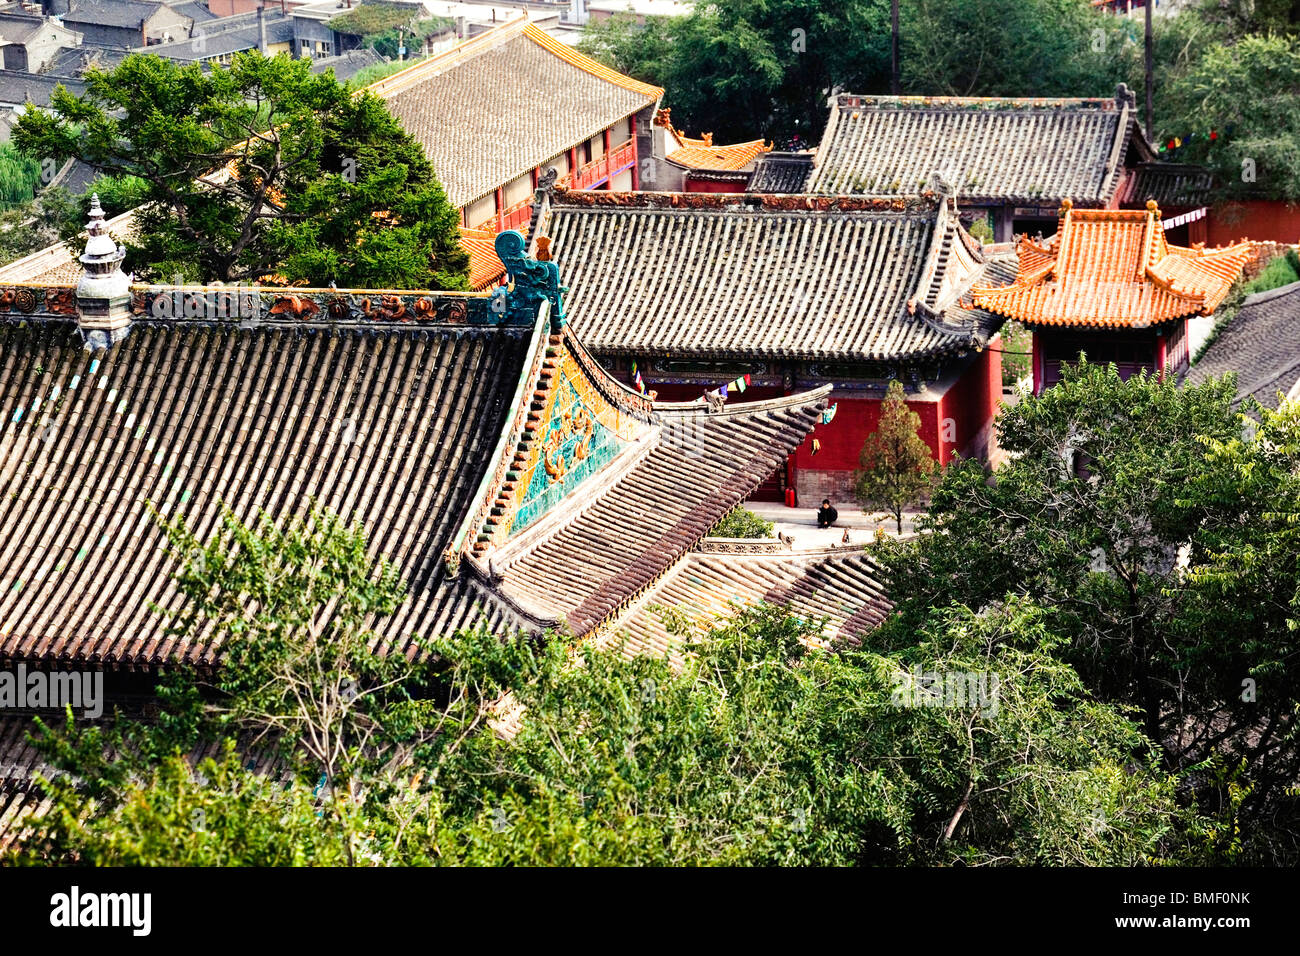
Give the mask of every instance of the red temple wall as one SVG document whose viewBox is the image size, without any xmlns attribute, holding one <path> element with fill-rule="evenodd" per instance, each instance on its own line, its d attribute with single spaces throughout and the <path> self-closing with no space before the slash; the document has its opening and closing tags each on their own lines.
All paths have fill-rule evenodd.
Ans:
<svg viewBox="0 0 1300 956">
<path fill-rule="evenodd" d="M 953 386 L 944 395 L 940 403 L 941 438 L 945 437 L 942 428 L 943 423 L 950 420 L 953 424 L 948 435 L 953 440 L 943 442 L 939 459 L 941 464 L 947 464 L 955 454 L 986 460 L 989 455 L 991 427 L 1001 402 L 1002 384 L 1001 340 L 992 348 L 986 348 Z"/>
<path fill-rule="evenodd" d="M 1271 241 L 1294 244 L 1300 241 L 1300 206 L 1289 207 L 1282 201 L 1253 200 L 1220 204 L 1209 211 L 1207 246 L 1228 245 L 1244 237 L 1258 241 Z"/>
<path fill-rule="evenodd" d="M 832 390 L 829 400 L 838 407 L 832 423 L 818 425 L 792 456 L 795 486 L 799 507 L 811 507 L 827 496 L 838 502 L 852 502 L 853 472 L 858 468 L 861 449 L 868 436 L 878 428 L 882 398 L 855 397 L 847 390 Z M 947 464 L 957 452 L 972 457 L 986 457 L 992 421 L 999 406 L 1001 394 L 1001 356 L 999 351 L 985 348 L 944 395 L 928 400 L 908 400 L 906 405 L 922 419 L 919 432 L 941 464 Z M 648 383 L 660 402 L 695 401 L 706 391 L 701 384 Z M 734 391 L 729 397 L 729 404 L 780 397 L 784 392 L 779 386 L 753 386 L 738 396 Z M 948 441 L 944 441 L 945 420 L 950 420 Z M 815 456 L 811 447 L 814 438 L 821 444 Z"/>
<path fill-rule="evenodd" d="M 876 398 L 845 398 L 832 392 L 831 401 L 838 404 L 836 415 L 831 424 L 818 424 L 812 433 L 794 453 L 798 507 L 815 507 L 825 496 L 839 502 L 852 501 L 853 473 L 859 467 L 861 449 L 868 436 L 878 427 L 883 401 Z M 907 401 L 908 408 L 917 413 L 921 420 L 919 434 L 935 452 L 939 447 L 940 403 L 936 401 Z M 820 451 L 813 455 L 813 438 L 820 442 Z"/>
</svg>

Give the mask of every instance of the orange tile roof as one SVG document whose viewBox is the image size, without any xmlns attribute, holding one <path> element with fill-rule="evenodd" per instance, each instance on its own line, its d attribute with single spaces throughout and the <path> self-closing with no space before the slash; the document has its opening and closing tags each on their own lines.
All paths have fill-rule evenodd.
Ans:
<svg viewBox="0 0 1300 956">
<path fill-rule="evenodd" d="M 745 143 L 723 146 L 685 146 L 669 154 L 668 158 L 674 162 L 692 168 L 719 170 L 739 170 L 751 163 L 758 156 L 771 150 L 773 144 L 758 140 Z"/>
<path fill-rule="evenodd" d="M 1209 314 L 1221 303 L 1254 250 L 1250 242 L 1209 250 L 1202 247 L 1186 248 L 1167 244 L 1157 205 L 1150 201 L 1145 210 L 1077 210 L 1066 199 L 1056 235 L 1040 244 L 1023 235 L 1017 243 L 1018 271 L 1013 284 L 1001 288 L 979 287 L 971 288 L 975 306 L 1031 324 L 1044 325 L 1126 328 L 1142 328 L 1197 314 Z"/>
<path fill-rule="evenodd" d="M 712 133 L 706 133 L 700 138 L 690 138 L 671 124 L 671 108 L 663 108 L 657 111 L 653 121 L 655 126 L 663 127 L 677 143 L 678 148 L 668 154 L 667 158 L 678 164 L 691 168 L 718 170 L 738 170 L 745 167 L 760 155 L 773 150 L 773 144 L 758 140 L 737 144 L 718 146 L 713 143 Z"/>
<path fill-rule="evenodd" d="M 495 234 L 489 230 L 473 229 L 461 227 L 461 244 L 470 256 L 469 284 L 472 291 L 481 291 L 490 286 L 496 285 L 498 280 L 504 277 L 505 269 L 495 250 Z"/>
</svg>

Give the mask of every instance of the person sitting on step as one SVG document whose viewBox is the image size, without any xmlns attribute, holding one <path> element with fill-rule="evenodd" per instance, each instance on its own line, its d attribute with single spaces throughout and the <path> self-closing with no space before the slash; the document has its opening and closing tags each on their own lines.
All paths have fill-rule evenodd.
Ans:
<svg viewBox="0 0 1300 956">
<path fill-rule="evenodd" d="M 827 528 L 833 526 L 838 517 L 838 511 L 831 505 L 830 498 L 825 498 L 817 513 L 817 522 L 819 528 Z"/>
</svg>

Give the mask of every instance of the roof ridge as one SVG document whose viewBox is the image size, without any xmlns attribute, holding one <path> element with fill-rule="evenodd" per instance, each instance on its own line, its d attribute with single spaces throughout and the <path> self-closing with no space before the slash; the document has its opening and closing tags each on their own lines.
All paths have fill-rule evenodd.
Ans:
<svg viewBox="0 0 1300 956">
<path fill-rule="evenodd" d="M 783 396 L 778 396 L 767 399 L 741 402 L 734 405 L 724 405 L 721 411 L 716 412 L 710 411 L 708 406 L 698 400 L 677 402 L 654 402 L 655 411 L 663 415 L 667 413 L 668 417 L 680 417 L 704 415 L 717 416 L 731 416 L 791 408 L 814 404 L 829 395 L 833 388 L 833 384 L 826 384 L 816 388 Z"/>
<path fill-rule="evenodd" d="M 522 30 L 523 35 L 552 54 L 574 66 L 600 79 L 622 88 L 649 96 L 657 100 L 663 96 L 665 91 L 659 87 L 644 83 L 604 65 L 551 36 L 530 22 Z"/>
<path fill-rule="evenodd" d="M 911 95 L 887 95 L 842 93 L 835 98 L 834 104 L 842 109 L 887 108 L 891 107 L 905 109 L 941 109 L 945 107 L 979 107 L 983 106 L 1012 109 L 1055 109 L 1071 107 L 1085 108 L 1095 108 L 1105 111 L 1119 111 L 1121 107 L 1114 97 L 978 97 Z"/>
<path fill-rule="evenodd" d="M 1240 307 L 1241 309 L 1300 291 L 1300 280 L 1288 284 L 1248 295 L 1242 301 Z"/>
<path fill-rule="evenodd" d="M 529 24 L 528 17 L 524 15 L 509 20 L 489 30 L 464 40 L 445 51 L 434 55 L 392 75 L 376 81 L 361 89 L 383 98 L 405 90 L 411 83 L 423 81 L 430 74 L 436 75 L 493 49 L 518 35 L 522 35 Z"/>
<path fill-rule="evenodd" d="M 646 211 L 715 212 L 748 211 L 752 212 L 843 213 L 871 212 L 925 214 L 934 217 L 941 200 L 930 192 L 906 196 L 886 196 L 729 193 L 573 190 L 556 186 L 550 206 L 564 211 L 617 209 L 621 212 Z"/>
</svg>

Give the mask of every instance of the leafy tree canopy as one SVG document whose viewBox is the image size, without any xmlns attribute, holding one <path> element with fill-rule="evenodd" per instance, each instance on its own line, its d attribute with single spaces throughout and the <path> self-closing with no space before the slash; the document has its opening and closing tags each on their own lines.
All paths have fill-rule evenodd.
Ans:
<svg viewBox="0 0 1300 956">
<path fill-rule="evenodd" d="M 974 461 L 950 466 L 935 491 L 920 539 L 876 546 L 900 605 L 894 619 L 874 638 L 887 646 L 910 644 L 910 629 L 952 602 L 982 608 L 1012 595 L 1033 600 L 1046 611 L 1050 629 L 1068 641 L 1059 655 L 1101 699 L 1134 709 L 1148 738 L 1161 744 L 1167 767 L 1186 768 L 1214 758 L 1240 769 L 1250 796 L 1242 808 L 1254 821 L 1250 851 L 1257 859 L 1294 858 L 1300 843 L 1297 801 L 1288 789 L 1300 764 L 1295 725 L 1299 562 L 1295 538 L 1300 484 L 1300 411 L 1294 403 L 1275 413 L 1265 411 L 1258 427 L 1232 409 L 1235 387 L 1231 379 L 1188 388 L 1140 375 L 1122 381 L 1115 369 L 1083 364 L 1066 370 L 1062 383 L 1005 411 L 998 424 L 999 443 L 1012 458 L 992 476 Z M 1228 797 L 1205 781 L 1199 796 L 1210 803 Z"/>
<path fill-rule="evenodd" d="M 1178 157 L 1180 161 L 1204 163 L 1215 173 L 1220 197 L 1294 199 L 1300 196 L 1300 96 L 1300 36 L 1294 35 L 1250 35 L 1233 42 L 1212 44 L 1182 72 L 1174 75 L 1163 91 L 1159 123 L 1168 134 L 1186 142 Z"/>
<path fill-rule="evenodd" d="M 52 112 L 28 111 L 16 125 L 15 140 L 27 154 L 64 159 L 73 155 L 106 174 L 135 177 L 146 184 L 137 244 L 129 247 L 128 267 L 151 280 L 168 281 L 176 274 L 192 281 L 248 281 L 275 274 L 290 282 L 317 285 L 465 289 L 469 260 L 459 245 L 458 221 L 419 146 L 372 95 L 354 94 L 329 76 L 313 76 L 308 61 L 249 53 L 237 55 L 229 67 L 215 66 L 209 72 L 153 56 L 131 55 L 112 71 L 88 70 L 84 97 L 56 89 Z"/>
<path fill-rule="evenodd" d="M 694 650 L 677 670 L 662 660 L 585 646 L 580 660 L 571 659 L 562 636 L 540 643 L 472 630 L 389 654 L 374 641 L 367 622 L 392 610 L 402 591 L 389 565 L 369 560 L 360 532 L 319 511 L 303 521 L 247 527 L 233 520 L 206 543 L 172 523 L 170 537 L 194 615 L 185 626 L 228 640 L 232 653 L 215 687 L 175 673 L 160 687 L 160 715 L 148 724 L 124 718 L 108 729 L 54 728 L 38 735 L 46 759 L 71 774 L 38 784 L 52 804 L 10 861 L 111 864 L 731 864 L 1156 863 L 1213 855 L 1221 827 L 1178 803 L 1176 776 L 1158 766 L 1150 743 L 1120 710 L 1096 700 L 1058 655 L 1049 613 L 1017 598 L 976 613 L 958 606 L 926 613 L 907 645 L 883 651 L 815 648 L 822 624 L 759 605 L 705 631 L 678 631 Z M 489 707 L 508 687 L 523 710 L 516 732 L 508 737 L 489 731 Z M 213 757 L 196 765 L 185 757 L 206 742 Z M 341 615 L 322 628 L 318 611 L 329 603 Z"/>
</svg>

